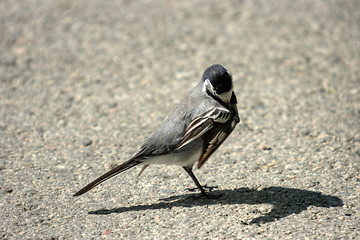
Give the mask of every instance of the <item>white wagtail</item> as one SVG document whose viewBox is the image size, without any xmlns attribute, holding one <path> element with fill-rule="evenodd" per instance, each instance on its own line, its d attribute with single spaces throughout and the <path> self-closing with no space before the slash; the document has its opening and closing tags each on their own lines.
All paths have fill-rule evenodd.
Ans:
<svg viewBox="0 0 360 240">
<path fill-rule="evenodd" d="M 238 114 L 236 97 L 233 89 L 232 76 L 223 66 L 216 64 L 206 69 L 199 84 L 190 91 L 160 127 L 147 139 L 138 152 L 130 159 L 114 168 L 87 185 L 76 193 L 73 196 L 80 196 L 106 180 L 116 175 L 137 165 L 143 166 L 138 176 L 151 164 L 157 164 L 178 165 L 183 167 L 193 180 L 203 196 L 208 196 L 205 191 L 196 178 L 192 170 L 193 166 L 197 161 L 199 169 L 217 148 L 222 144 L 240 121 Z"/>
</svg>

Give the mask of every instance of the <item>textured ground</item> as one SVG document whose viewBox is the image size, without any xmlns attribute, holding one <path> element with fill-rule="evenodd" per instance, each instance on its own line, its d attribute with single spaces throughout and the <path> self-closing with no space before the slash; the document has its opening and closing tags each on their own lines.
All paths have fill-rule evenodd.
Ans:
<svg viewBox="0 0 360 240">
<path fill-rule="evenodd" d="M 0 198 L 0 239 L 118 239 L 122 238 L 153 239 L 232 239 L 359 239 L 360 197 L 360 1 L 177 1 L 34 1 L 1 0 L 0 5 Z M 214 63 L 221 63 L 232 72 L 238 97 L 241 122 L 227 141 L 200 170 L 194 171 L 201 183 L 219 187 L 213 190 L 215 194 L 224 193 L 219 200 L 192 199 L 193 192 L 186 189 L 195 185 L 181 168 L 161 166 L 150 167 L 137 179 L 138 169 L 127 172 L 105 183 L 87 194 L 77 198 L 71 197 L 74 192 L 115 165 L 134 154 L 143 141 L 164 119 L 188 90 L 198 82 L 204 69 Z"/>
</svg>

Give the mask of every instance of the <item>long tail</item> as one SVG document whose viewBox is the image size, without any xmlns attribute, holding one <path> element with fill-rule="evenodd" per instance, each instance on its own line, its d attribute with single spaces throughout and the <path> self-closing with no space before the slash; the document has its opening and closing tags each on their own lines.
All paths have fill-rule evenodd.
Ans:
<svg viewBox="0 0 360 240">
<path fill-rule="evenodd" d="M 131 159 L 123 163 L 99 177 L 81 189 L 72 196 L 79 196 L 85 193 L 103 182 L 118 174 L 135 166 L 142 163 L 134 158 Z"/>
</svg>

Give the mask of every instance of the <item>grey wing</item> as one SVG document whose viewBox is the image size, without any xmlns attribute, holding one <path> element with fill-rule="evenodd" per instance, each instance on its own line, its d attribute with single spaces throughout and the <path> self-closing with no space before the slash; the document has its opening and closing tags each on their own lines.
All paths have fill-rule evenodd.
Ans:
<svg viewBox="0 0 360 240">
<path fill-rule="evenodd" d="M 216 129 L 220 126 L 225 123 L 233 117 L 230 111 L 224 108 L 213 108 L 197 117 L 189 124 L 182 140 L 176 149 L 177 150 L 181 148 L 204 135 L 212 129 Z"/>
<path fill-rule="evenodd" d="M 200 168 L 217 148 L 221 145 L 234 129 L 236 125 L 239 121 L 237 115 L 235 116 L 228 110 L 224 108 L 214 108 L 202 114 L 196 118 L 191 122 L 187 128 L 184 136 L 177 149 L 179 149 L 190 143 L 196 139 L 201 138 L 203 141 L 203 151 L 198 163 L 198 167 Z"/>
<path fill-rule="evenodd" d="M 225 124 L 233 117 L 230 111 L 224 108 L 213 108 L 197 117 L 191 122 L 187 128 L 184 136 L 182 140 L 176 149 L 179 149 L 190 143 L 196 139 L 201 138 L 207 142 L 206 138 L 207 139 L 212 136 L 215 137 L 219 131 L 223 130 L 223 125 L 227 126 L 229 124 Z"/>
<path fill-rule="evenodd" d="M 238 122 L 236 115 L 234 119 L 223 124 L 220 124 L 207 132 L 201 137 L 203 140 L 203 151 L 201 156 L 198 162 L 198 168 L 200 168 L 207 160 L 212 154 L 225 140 L 230 134 L 233 130 Z"/>
</svg>

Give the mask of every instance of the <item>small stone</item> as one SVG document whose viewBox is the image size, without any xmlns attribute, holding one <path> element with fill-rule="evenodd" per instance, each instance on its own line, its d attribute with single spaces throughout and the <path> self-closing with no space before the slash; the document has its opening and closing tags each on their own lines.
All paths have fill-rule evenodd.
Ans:
<svg viewBox="0 0 360 240">
<path fill-rule="evenodd" d="M 81 140 L 81 144 L 84 146 L 88 146 L 92 144 L 92 140 L 88 138 L 85 138 Z"/>
<path fill-rule="evenodd" d="M 266 151 L 270 151 L 272 148 L 269 146 L 264 146 L 263 145 L 262 150 Z"/>
<path fill-rule="evenodd" d="M 360 156 L 360 149 L 358 149 L 354 152 L 359 156 Z"/>
<path fill-rule="evenodd" d="M 355 211 L 350 209 L 346 209 L 344 212 L 345 216 L 351 216 L 355 214 Z"/>
<path fill-rule="evenodd" d="M 230 158 L 228 159 L 227 159 L 223 162 L 226 164 L 235 164 L 236 162 L 236 160 Z"/>
</svg>

